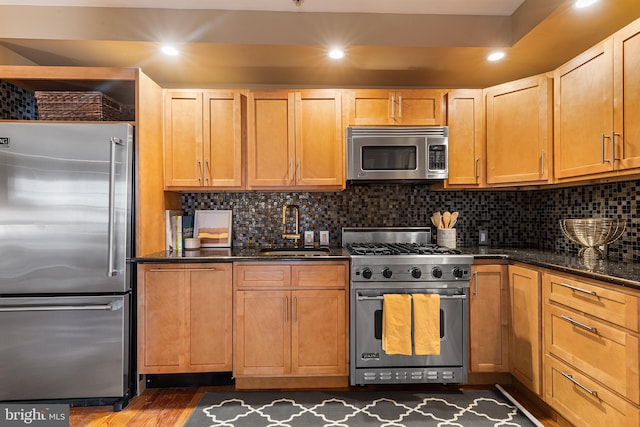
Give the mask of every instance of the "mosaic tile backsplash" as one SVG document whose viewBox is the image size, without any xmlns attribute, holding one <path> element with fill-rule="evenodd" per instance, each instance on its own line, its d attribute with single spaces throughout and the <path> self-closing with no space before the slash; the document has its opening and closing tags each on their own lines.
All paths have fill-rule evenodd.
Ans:
<svg viewBox="0 0 640 427">
<path fill-rule="evenodd" d="M 559 228 L 558 221 L 563 218 L 609 217 L 627 219 L 627 229 L 621 239 L 609 246 L 609 259 L 637 262 L 640 258 L 638 235 L 638 209 L 640 181 L 623 182 L 529 191 L 495 190 L 451 191 L 430 191 L 427 185 L 397 184 L 381 184 L 349 185 L 344 192 L 312 193 L 281 193 L 259 192 L 224 193 L 185 193 L 181 196 L 184 213 L 192 215 L 196 209 L 227 209 L 233 211 L 233 233 L 234 247 L 292 243 L 282 239 L 282 209 L 285 204 L 296 204 L 300 211 L 300 232 L 314 231 L 317 243 L 320 230 L 330 230 L 330 244 L 340 246 L 341 227 L 431 226 L 429 218 L 434 211 L 459 211 L 460 215 L 456 226 L 458 246 L 473 246 L 477 244 L 479 228 L 487 229 L 490 246 L 507 247 L 527 247 L 577 254 L 579 247 L 565 238 Z"/>
<path fill-rule="evenodd" d="M 36 99 L 33 92 L 22 88 L 6 81 L 0 80 L 0 119 L 13 120 L 30 120 L 37 119 L 38 115 Z"/>
</svg>

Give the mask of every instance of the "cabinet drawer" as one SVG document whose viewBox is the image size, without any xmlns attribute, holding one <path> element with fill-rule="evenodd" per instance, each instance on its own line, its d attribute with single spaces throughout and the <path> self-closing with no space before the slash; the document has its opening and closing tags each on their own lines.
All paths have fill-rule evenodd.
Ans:
<svg viewBox="0 0 640 427">
<path fill-rule="evenodd" d="M 289 265 L 285 265 L 272 263 L 262 263 L 240 264 L 236 263 L 234 266 L 234 280 L 236 288 L 247 287 L 286 287 L 291 285 L 291 269 Z"/>
<path fill-rule="evenodd" d="M 546 303 L 544 307 L 545 329 L 545 352 L 552 354 L 581 370 L 587 373 L 593 378 L 635 403 L 640 404 L 639 392 L 640 382 L 638 368 L 639 339 L 625 331 L 564 308 Z"/>
<path fill-rule="evenodd" d="M 565 418 L 577 426 L 598 426 L 635 427 L 640 425 L 640 412 L 639 408 L 610 392 L 586 376 L 551 356 L 546 355 L 544 363 L 545 379 L 545 401 L 549 404 Z"/>
<path fill-rule="evenodd" d="M 301 265 L 296 265 L 292 266 L 292 284 L 295 286 L 309 286 L 326 288 L 333 287 L 345 288 L 347 285 L 347 277 L 348 263 L 322 263 L 314 262 Z"/>
<path fill-rule="evenodd" d="M 571 277 L 544 274 L 544 285 L 545 299 L 559 303 L 590 315 L 629 329 L 636 332 L 640 331 L 639 318 L 640 297 L 603 287 L 589 281 L 575 279 Z"/>
</svg>

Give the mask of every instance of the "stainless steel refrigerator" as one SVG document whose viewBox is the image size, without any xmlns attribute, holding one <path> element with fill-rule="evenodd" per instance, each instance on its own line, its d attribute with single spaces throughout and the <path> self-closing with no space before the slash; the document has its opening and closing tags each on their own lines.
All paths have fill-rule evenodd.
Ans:
<svg viewBox="0 0 640 427">
<path fill-rule="evenodd" d="M 130 261 L 133 239 L 131 210 L 133 202 L 133 127 L 128 124 L 85 124 L 0 122 L 0 401 L 67 400 L 74 405 L 78 399 L 93 404 L 113 404 L 116 409 L 127 404 L 130 391 L 130 354 L 131 282 L 133 271 Z"/>
</svg>

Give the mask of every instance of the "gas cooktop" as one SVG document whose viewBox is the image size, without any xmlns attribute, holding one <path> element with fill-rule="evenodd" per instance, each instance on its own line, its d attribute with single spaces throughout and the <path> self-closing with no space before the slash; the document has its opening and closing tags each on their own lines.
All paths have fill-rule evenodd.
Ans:
<svg viewBox="0 0 640 427">
<path fill-rule="evenodd" d="M 357 243 L 347 243 L 344 247 L 350 255 L 403 255 L 456 255 L 461 254 L 461 250 L 439 246 L 435 244 L 411 242 L 412 243 L 387 243 L 375 242 Z"/>
</svg>

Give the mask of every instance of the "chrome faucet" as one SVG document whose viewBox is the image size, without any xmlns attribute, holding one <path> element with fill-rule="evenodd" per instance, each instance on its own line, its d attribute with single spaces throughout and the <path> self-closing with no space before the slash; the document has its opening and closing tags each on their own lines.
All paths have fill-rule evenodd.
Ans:
<svg viewBox="0 0 640 427">
<path fill-rule="evenodd" d="M 282 237 L 286 239 L 292 239 L 296 241 L 300 240 L 299 225 L 299 210 L 298 206 L 291 204 L 283 206 L 282 215 L 283 233 Z M 295 228 L 293 233 L 288 232 L 287 221 L 287 213 L 291 208 L 294 212 L 295 218 Z"/>
</svg>

